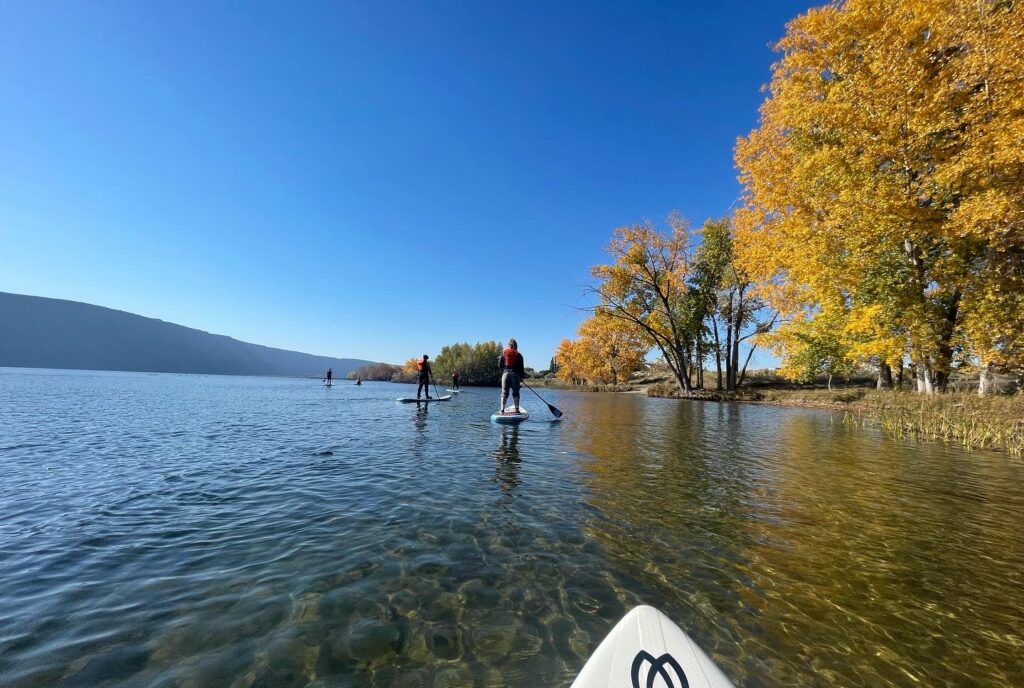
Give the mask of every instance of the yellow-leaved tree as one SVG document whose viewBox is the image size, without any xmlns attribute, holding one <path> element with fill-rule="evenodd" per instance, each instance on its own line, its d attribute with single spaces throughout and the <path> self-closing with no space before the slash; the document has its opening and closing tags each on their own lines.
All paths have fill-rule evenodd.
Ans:
<svg viewBox="0 0 1024 688">
<path fill-rule="evenodd" d="M 631 375 L 642 367 L 644 358 L 650 349 L 644 336 L 630 322 L 612 317 L 599 309 L 594 316 L 584 321 L 577 330 L 578 340 L 563 339 L 555 353 L 557 368 L 556 376 L 560 379 L 575 384 L 586 382 L 609 384 L 617 384 L 627 381 Z"/>
<path fill-rule="evenodd" d="M 694 327 L 702 327 L 701 321 L 690 316 L 696 312 L 696 297 L 688 284 L 693 250 L 693 237 L 689 225 L 679 217 L 674 215 L 669 218 L 670 232 L 662 233 L 650 224 L 621 227 L 616 229 L 606 251 L 614 261 L 610 264 L 595 266 L 591 272 L 598 282 L 592 290 L 599 300 L 599 308 L 606 316 L 620 320 L 639 333 L 649 347 L 656 347 L 660 350 L 680 389 L 686 391 L 692 390 L 691 369 L 695 336 Z"/>
<path fill-rule="evenodd" d="M 949 2 L 945 0 L 848 0 L 811 11 L 791 22 L 778 47 L 783 56 L 774 67 L 769 97 L 762 106 L 760 126 L 737 144 L 736 159 L 744 186 L 744 205 L 736 217 L 736 260 L 757 283 L 760 294 L 784 316 L 777 337 L 784 357 L 802 352 L 799 335 L 813 323 L 852 358 L 877 361 L 883 370 L 908 360 L 921 392 L 944 389 L 954 366 L 966 362 L 1011 366 L 1024 365 L 1021 333 L 1024 323 L 1024 3 L 992 0 Z"/>
<path fill-rule="evenodd" d="M 592 378 L 606 384 L 616 384 L 626 381 L 643 366 L 644 358 L 651 348 L 646 339 L 637 327 L 627 321 L 615 318 L 598 308 L 593 317 L 587 319 L 579 327 L 578 334 L 595 356 L 592 360 Z"/>
<path fill-rule="evenodd" d="M 573 384 L 582 384 L 587 380 L 590 372 L 584 344 L 564 337 L 559 344 L 554 354 L 554 361 L 557 367 L 556 377 L 561 380 Z"/>
</svg>

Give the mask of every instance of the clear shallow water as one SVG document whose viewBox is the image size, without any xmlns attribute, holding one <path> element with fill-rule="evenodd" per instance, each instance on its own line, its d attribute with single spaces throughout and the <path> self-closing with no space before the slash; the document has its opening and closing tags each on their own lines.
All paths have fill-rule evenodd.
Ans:
<svg viewBox="0 0 1024 688">
<path fill-rule="evenodd" d="M 653 604 L 681 623 L 739 686 L 899 685 L 1024 686 L 1024 465 L 1001 456 L 894 440 L 846 426 L 827 413 L 782 408 L 673 402 L 635 395 L 544 393 L 567 414 L 565 422 L 548 424 L 545 406 L 524 396 L 532 420 L 518 428 L 495 426 L 486 420 L 497 403 L 495 390 L 468 390 L 453 401 L 421 409 L 393 401 L 412 387 L 371 383 L 330 388 L 304 380 L 0 369 L 0 686 L 566 686 L 613 623 L 636 603 Z"/>
</svg>

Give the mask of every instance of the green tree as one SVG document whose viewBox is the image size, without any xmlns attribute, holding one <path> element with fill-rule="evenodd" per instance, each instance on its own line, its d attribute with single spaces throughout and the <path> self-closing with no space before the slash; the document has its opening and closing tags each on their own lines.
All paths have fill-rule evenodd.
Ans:
<svg viewBox="0 0 1024 688">
<path fill-rule="evenodd" d="M 841 335 L 840 319 L 824 314 L 820 314 L 817 318 L 802 320 L 795 326 L 783 331 L 779 341 L 781 345 L 780 350 L 788 353 L 780 370 L 783 375 L 792 379 L 803 382 L 811 382 L 820 375 L 826 375 L 829 391 L 834 376 L 848 376 L 854 369 L 849 340 Z"/>
<path fill-rule="evenodd" d="M 459 372 L 460 384 L 471 385 L 492 386 L 500 384 L 500 371 L 497 362 L 503 348 L 501 344 L 494 340 L 473 345 L 463 342 L 444 346 L 434 361 L 434 373 L 437 379 L 447 381 L 455 371 Z"/>
</svg>

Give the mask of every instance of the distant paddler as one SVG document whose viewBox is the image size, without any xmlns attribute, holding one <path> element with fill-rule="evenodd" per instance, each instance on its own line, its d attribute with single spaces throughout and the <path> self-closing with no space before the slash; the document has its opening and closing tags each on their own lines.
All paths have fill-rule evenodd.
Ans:
<svg viewBox="0 0 1024 688">
<path fill-rule="evenodd" d="M 510 338 L 506 347 L 498 359 L 498 364 L 502 371 L 500 404 L 498 414 L 503 414 L 505 410 L 505 405 L 510 392 L 513 399 L 515 413 L 520 414 L 520 385 L 525 376 L 524 358 L 519 352 L 517 342 L 514 338 Z"/>
<path fill-rule="evenodd" d="M 452 372 L 452 389 L 458 392 L 459 388 L 459 375 L 458 371 Z"/>
<path fill-rule="evenodd" d="M 359 386 L 362 384 L 361 379 L 360 377 L 357 377 L 355 383 L 355 385 Z"/>
<path fill-rule="evenodd" d="M 432 372 L 428 355 L 424 354 L 421 361 L 417 361 L 418 379 L 418 384 L 416 398 L 421 399 L 421 390 L 426 393 L 426 399 L 433 399 L 429 394 L 429 387 L 431 380 Z"/>
<path fill-rule="evenodd" d="M 332 380 L 333 374 L 332 368 L 329 368 L 326 373 L 326 377 L 325 380 L 326 384 L 330 385 L 332 384 Z"/>
</svg>

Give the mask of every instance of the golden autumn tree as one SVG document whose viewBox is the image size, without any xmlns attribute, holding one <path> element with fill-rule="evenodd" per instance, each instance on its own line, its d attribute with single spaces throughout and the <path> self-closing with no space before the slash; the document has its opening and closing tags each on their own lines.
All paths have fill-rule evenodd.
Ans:
<svg viewBox="0 0 1024 688">
<path fill-rule="evenodd" d="M 691 358 L 695 339 L 693 311 L 696 297 L 687 281 L 690 274 L 693 238 L 689 225 L 676 215 L 669 217 L 670 231 L 664 234 L 649 223 L 617 228 L 606 250 L 614 262 L 594 267 L 591 272 L 598 282 L 592 291 L 599 301 L 598 309 L 606 316 L 620 320 L 641 334 L 648 346 L 659 348 L 681 391 L 691 391 Z"/>
<path fill-rule="evenodd" d="M 1020 365 L 1024 282 L 1024 33 L 1024 3 L 992 0 L 953 3 L 936 0 L 848 0 L 811 11 L 792 22 L 778 47 L 783 56 L 774 67 L 769 99 L 762 105 L 760 126 L 737 145 L 736 159 L 744 186 L 744 206 L 737 214 L 736 258 L 767 300 L 784 316 L 779 342 L 821 314 L 842 349 L 863 360 L 878 360 L 883 368 L 909 360 L 921 391 L 943 389 L 956 362 L 954 351 L 983 364 Z"/>
<path fill-rule="evenodd" d="M 627 321 L 616 318 L 598 309 L 593 317 L 587 319 L 579 327 L 578 334 L 594 357 L 592 361 L 592 378 L 607 384 L 616 384 L 626 381 L 643 366 L 644 359 L 651 347 L 637 327 Z"/>
<path fill-rule="evenodd" d="M 554 360 L 557 365 L 556 377 L 561 380 L 573 384 L 581 384 L 588 379 L 590 371 L 585 348 L 580 342 L 564 338 L 557 347 L 554 356 Z"/>
<path fill-rule="evenodd" d="M 581 323 L 577 331 L 578 337 L 575 341 L 563 339 L 556 351 L 555 358 L 558 365 L 557 377 L 567 382 L 578 383 L 586 381 L 605 384 L 616 384 L 628 380 L 631 375 L 642 367 L 644 358 L 650 348 L 642 334 L 628 322 L 610 316 L 599 310 L 595 315 Z"/>
<path fill-rule="evenodd" d="M 762 334 L 773 326 L 774 315 L 754 292 L 754 281 L 733 259 L 733 222 L 729 219 L 707 221 L 696 231 L 675 212 L 668 217 L 668 231 L 663 232 L 649 223 L 617 228 L 606 250 L 614 262 L 591 269 L 598 283 L 589 290 L 599 301 L 593 309 L 596 317 L 589 339 L 613 336 L 630 340 L 627 349 L 636 349 L 641 343 L 647 352 L 657 347 L 682 392 L 704 385 L 703 365 L 708 357 L 713 357 L 718 373 L 717 387 L 722 388 L 722 364 L 725 363 L 725 389 L 734 389 L 742 383 L 744 373 Z M 610 350 L 607 341 L 597 348 L 598 356 L 607 358 Z M 591 371 L 591 379 L 608 377 L 607 371 Z M 741 358 L 741 345 L 748 349 L 745 359 Z M 623 379 L 621 372 L 613 373 L 611 379 Z"/>
</svg>

